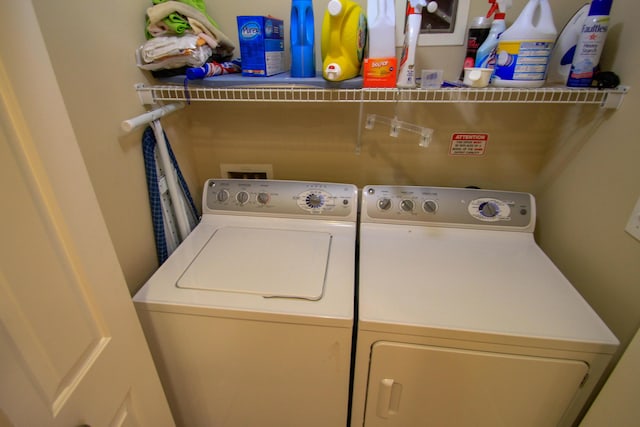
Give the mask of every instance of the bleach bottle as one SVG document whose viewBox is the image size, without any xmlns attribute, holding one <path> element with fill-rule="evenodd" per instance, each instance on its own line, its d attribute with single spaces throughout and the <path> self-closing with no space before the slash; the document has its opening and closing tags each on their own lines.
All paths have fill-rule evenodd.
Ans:
<svg viewBox="0 0 640 427">
<path fill-rule="evenodd" d="M 507 9 L 511 7 L 511 0 L 488 0 L 492 5 L 487 15 L 488 18 L 495 14 L 490 30 L 489 34 L 486 39 L 478 49 L 476 55 L 475 66 L 481 68 L 495 68 L 496 56 L 496 50 L 499 42 L 499 38 L 506 29 L 505 18 Z"/>
<path fill-rule="evenodd" d="M 323 77 L 329 81 L 343 81 L 358 76 L 361 68 L 367 36 L 367 23 L 365 15 L 361 6 L 351 0 L 330 0 L 324 16 L 322 28 L 321 53 L 323 61 Z"/>
<path fill-rule="evenodd" d="M 292 0 L 290 32 L 291 58 L 291 77 L 303 77 L 301 78 L 316 77 L 315 54 L 314 19 L 312 0 Z"/>
<path fill-rule="evenodd" d="M 497 57 L 492 85 L 502 87 L 527 87 L 531 88 L 540 87 L 545 83 L 548 64 L 557 33 L 553 20 L 551 9 L 547 0 L 530 0 L 516 20 L 500 37 L 496 53 Z"/>
</svg>

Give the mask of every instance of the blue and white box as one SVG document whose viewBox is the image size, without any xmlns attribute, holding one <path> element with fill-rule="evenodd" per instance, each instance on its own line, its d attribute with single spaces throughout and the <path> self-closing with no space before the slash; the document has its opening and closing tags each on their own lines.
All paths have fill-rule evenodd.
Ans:
<svg viewBox="0 0 640 427">
<path fill-rule="evenodd" d="M 284 30 L 283 21 L 277 18 L 260 16 L 238 16 L 237 19 L 242 67 L 242 75 L 247 76 L 269 76 L 286 71 L 285 66 L 284 39 Z"/>
</svg>

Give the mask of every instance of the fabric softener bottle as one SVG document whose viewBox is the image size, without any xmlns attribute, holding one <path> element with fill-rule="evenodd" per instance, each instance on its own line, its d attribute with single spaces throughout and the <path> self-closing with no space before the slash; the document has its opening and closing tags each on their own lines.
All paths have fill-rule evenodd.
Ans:
<svg viewBox="0 0 640 427">
<path fill-rule="evenodd" d="M 569 75 L 567 82 L 567 86 L 574 87 L 587 87 L 591 86 L 594 75 L 597 70 L 609 25 L 609 15 L 612 4 L 612 0 L 592 0 L 588 14 L 583 24 L 574 55 Z"/>
</svg>

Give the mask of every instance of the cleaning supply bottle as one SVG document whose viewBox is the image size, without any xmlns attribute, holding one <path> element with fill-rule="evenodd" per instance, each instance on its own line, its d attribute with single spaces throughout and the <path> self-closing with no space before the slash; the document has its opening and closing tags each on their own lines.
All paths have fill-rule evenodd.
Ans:
<svg viewBox="0 0 640 427">
<path fill-rule="evenodd" d="M 367 21 L 369 42 L 368 43 L 368 55 L 372 58 L 382 58 L 395 56 L 395 11 L 394 0 L 371 0 L 367 2 Z"/>
<path fill-rule="evenodd" d="M 484 43 L 489 34 L 491 26 L 491 21 L 488 17 L 480 16 L 473 18 L 468 30 L 466 46 L 466 54 L 460 76 L 459 80 L 463 80 L 464 76 L 464 68 L 470 68 L 475 66 L 476 57 L 478 48 Z"/>
<path fill-rule="evenodd" d="M 367 4 L 368 50 L 368 57 L 364 59 L 363 74 L 363 87 L 395 87 L 396 83 L 397 69 L 397 62 L 395 46 L 395 11 L 394 0 L 369 0 Z"/>
<path fill-rule="evenodd" d="M 315 54 L 314 19 L 312 0 L 292 0 L 290 32 L 291 60 L 291 77 L 303 77 L 301 78 L 316 77 Z"/>
<path fill-rule="evenodd" d="M 323 77 L 329 81 L 343 81 L 359 75 L 363 59 L 367 35 L 367 22 L 362 7 L 358 4 L 351 0 L 330 0 L 325 13 L 322 26 L 321 53 L 323 61 Z"/>
<path fill-rule="evenodd" d="M 409 0 L 406 12 L 406 21 L 404 37 L 404 42 L 402 51 L 398 76 L 397 86 L 401 88 L 413 88 L 416 86 L 415 77 L 415 52 L 420 31 L 422 16 L 422 11 L 423 7 L 427 6 L 426 0 Z M 437 3 L 434 5 L 437 7 Z"/>
<path fill-rule="evenodd" d="M 488 0 L 492 5 L 487 15 L 488 18 L 495 14 L 488 37 L 478 49 L 476 54 L 475 67 L 482 68 L 495 68 L 496 51 L 498 44 L 500 35 L 506 30 L 505 18 L 507 9 L 511 7 L 513 1 L 509 0 Z"/>
<path fill-rule="evenodd" d="M 529 0 L 521 13 L 511 27 L 504 31 L 500 37 L 496 53 L 496 65 L 492 85 L 502 87 L 540 87 L 544 84 L 550 55 L 557 35 L 557 31 L 553 21 L 551 9 L 547 0 Z"/>
<path fill-rule="evenodd" d="M 590 87 L 595 73 L 597 69 L 608 29 L 609 21 L 609 15 L 612 4 L 612 0 L 592 0 L 588 14 L 583 24 L 576 48 L 567 82 L 567 86 L 574 87 Z"/>
<path fill-rule="evenodd" d="M 546 83 L 566 85 L 574 56 L 578 39 L 582 29 L 583 24 L 588 14 L 590 8 L 590 4 L 586 3 L 579 8 L 567 22 L 559 33 L 559 35 L 555 43 L 550 57 L 547 76 Z"/>
</svg>

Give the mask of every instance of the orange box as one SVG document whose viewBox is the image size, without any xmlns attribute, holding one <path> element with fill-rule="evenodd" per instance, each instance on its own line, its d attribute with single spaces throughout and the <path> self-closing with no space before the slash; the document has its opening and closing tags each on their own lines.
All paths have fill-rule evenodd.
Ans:
<svg viewBox="0 0 640 427">
<path fill-rule="evenodd" d="M 367 58 L 364 60 L 363 75 L 363 86 L 370 88 L 392 88 L 396 87 L 397 65 L 397 59 L 394 57 L 389 57 L 387 58 Z"/>
</svg>

